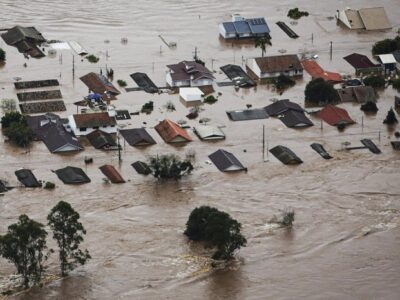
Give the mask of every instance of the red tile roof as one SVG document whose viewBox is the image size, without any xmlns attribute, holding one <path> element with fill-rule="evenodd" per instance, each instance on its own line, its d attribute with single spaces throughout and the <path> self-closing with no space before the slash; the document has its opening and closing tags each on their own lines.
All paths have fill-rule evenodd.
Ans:
<svg viewBox="0 0 400 300">
<path fill-rule="evenodd" d="M 192 141 L 192 139 L 186 131 L 177 124 L 171 121 L 171 120 L 166 119 L 162 121 L 159 124 L 154 127 L 159 134 L 163 139 L 164 141 L 168 143 L 173 142 L 177 137 L 181 137 L 182 138 L 188 142 Z"/>
<path fill-rule="evenodd" d="M 322 109 L 318 114 L 318 116 L 324 120 L 327 123 L 333 126 L 337 125 L 338 123 L 343 122 L 347 124 L 351 124 L 355 123 L 351 118 L 347 112 L 347 111 L 341 108 L 332 105 L 328 105 Z"/>
<path fill-rule="evenodd" d="M 73 115 L 77 128 L 89 128 L 105 126 L 112 126 L 117 124 L 115 119 L 114 117 L 110 117 L 108 113 L 107 112 L 103 112 L 101 113 L 97 113 L 77 114 Z"/>
<path fill-rule="evenodd" d="M 260 69 L 263 73 L 267 72 L 269 73 L 278 72 L 282 72 L 292 70 L 304 70 L 297 55 L 279 55 L 275 56 L 261 57 L 255 58 L 255 60 Z"/>
<path fill-rule="evenodd" d="M 334 82 L 342 82 L 342 78 L 340 74 L 334 72 L 330 72 L 323 70 L 321 66 L 316 62 L 312 60 L 304 60 L 303 59 L 302 64 L 305 70 L 314 78 L 322 78 L 327 81 Z"/>
<path fill-rule="evenodd" d="M 113 183 L 124 183 L 125 181 L 116 169 L 111 165 L 104 165 L 100 167 L 99 168 L 104 175 Z"/>
</svg>

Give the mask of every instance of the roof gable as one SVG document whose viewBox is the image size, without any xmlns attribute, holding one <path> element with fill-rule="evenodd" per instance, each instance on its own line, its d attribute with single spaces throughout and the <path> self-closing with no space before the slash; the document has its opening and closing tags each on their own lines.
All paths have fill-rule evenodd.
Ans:
<svg viewBox="0 0 400 300">
<path fill-rule="evenodd" d="M 297 55 L 292 55 L 282 55 L 262 57 L 255 58 L 255 61 L 260 69 L 261 73 L 268 73 L 283 72 L 293 70 L 304 70 Z"/>
<path fill-rule="evenodd" d="M 231 153 L 222 149 L 220 149 L 215 152 L 209 155 L 210 160 L 211 160 L 218 169 L 223 172 L 228 171 L 237 171 L 244 170 L 246 169 L 236 157 Z"/>
<path fill-rule="evenodd" d="M 75 121 L 77 128 L 91 128 L 105 126 L 114 126 L 117 124 L 115 118 L 110 116 L 107 112 L 103 112 L 99 113 L 95 113 L 79 114 L 74 114 L 73 117 Z"/>
<path fill-rule="evenodd" d="M 159 134 L 163 139 L 164 141 L 168 143 L 173 142 L 184 142 L 182 141 L 188 142 L 192 141 L 192 140 L 188 133 L 182 128 L 177 124 L 171 121 L 171 120 L 166 119 L 162 121 L 159 124 L 154 127 Z"/>
</svg>

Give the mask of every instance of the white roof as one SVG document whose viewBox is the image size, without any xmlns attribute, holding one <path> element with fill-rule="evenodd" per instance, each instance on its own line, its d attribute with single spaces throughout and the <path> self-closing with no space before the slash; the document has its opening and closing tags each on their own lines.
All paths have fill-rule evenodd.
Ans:
<svg viewBox="0 0 400 300">
<path fill-rule="evenodd" d="M 204 95 L 202 91 L 199 88 L 195 87 L 188 87 L 190 88 L 184 87 L 186 88 L 180 88 L 179 91 L 180 96 L 185 100 L 193 100 L 191 101 L 197 100 L 201 100 L 203 95 Z"/>
<path fill-rule="evenodd" d="M 384 54 L 382 55 L 378 55 L 378 56 L 380 60 L 383 64 L 388 64 L 397 63 L 397 62 L 393 54 Z"/>
<path fill-rule="evenodd" d="M 223 133 L 221 129 L 215 126 L 207 125 L 200 125 L 196 127 L 194 127 L 194 130 L 198 136 L 202 139 L 206 139 L 204 140 L 211 139 L 223 139 L 225 138 L 225 134 Z"/>
</svg>

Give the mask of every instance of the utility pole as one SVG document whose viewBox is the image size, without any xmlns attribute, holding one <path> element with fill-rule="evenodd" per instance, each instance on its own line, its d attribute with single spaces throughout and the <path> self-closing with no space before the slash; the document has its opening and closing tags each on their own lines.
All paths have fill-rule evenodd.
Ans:
<svg viewBox="0 0 400 300">
<path fill-rule="evenodd" d="M 314 37 L 312 32 L 311 38 L 312 46 L 313 44 Z"/>
<path fill-rule="evenodd" d="M 198 55 L 199 51 L 197 49 L 197 45 L 195 48 L 195 51 L 193 52 L 194 56 L 193 57 L 196 62 L 198 59 Z"/>
<path fill-rule="evenodd" d="M 265 125 L 263 125 L 263 132 L 262 147 L 262 153 L 263 163 L 265 160 Z"/>
<path fill-rule="evenodd" d="M 118 159 L 120 165 L 122 161 L 121 154 L 121 147 L 120 143 L 119 130 L 118 131 L 117 135 L 118 149 Z"/>
<path fill-rule="evenodd" d="M 75 66 L 74 57 L 75 57 L 73 54 L 72 68 L 72 74 L 74 80 L 75 72 Z"/>
<path fill-rule="evenodd" d="M 214 66 L 213 68 L 214 62 L 215 60 L 216 62 L 216 60 L 212 58 L 211 61 L 211 68 L 213 72 L 214 70 Z"/>
<path fill-rule="evenodd" d="M 330 59 L 332 62 L 332 54 L 333 50 L 332 45 L 332 41 L 330 41 Z"/>
</svg>

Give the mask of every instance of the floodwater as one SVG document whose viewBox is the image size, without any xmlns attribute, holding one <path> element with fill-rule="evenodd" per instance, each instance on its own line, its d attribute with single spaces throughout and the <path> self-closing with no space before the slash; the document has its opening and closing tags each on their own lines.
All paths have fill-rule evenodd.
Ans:
<svg viewBox="0 0 400 300">
<path fill-rule="evenodd" d="M 210 124 L 223 125 L 227 140 L 215 143 L 200 142 L 197 138 L 182 148 L 165 144 L 152 128 L 158 121 L 167 117 L 173 120 L 185 119 L 188 110 L 179 101 L 178 95 L 152 95 L 141 92 L 122 93 L 114 103 L 120 109 L 138 110 L 148 100 L 156 102 L 153 114 L 136 116 L 120 123 L 127 128 L 139 127 L 145 122 L 158 144 L 144 149 L 124 147 L 120 167 L 116 152 L 106 153 L 87 147 L 84 152 L 72 155 L 51 155 L 43 143 L 35 143 L 29 153 L 0 142 L 0 177 L 17 186 L 14 170 L 23 167 L 32 169 L 39 179 L 56 182 L 57 188 L 53 191 L 17 188 L 0 197 L 0 234 L 23 213 L 43 223 L 50 208 L 61 200 L 68 201 L 80 214 L 87 231 L 85 243 L 93 258 L 87 265 L 75 271 L 68 277 L 8 298 L 13 299 L 301 299 L 400 299 L 400 189 L 399 185 L 400 155 L 392 150 L 389 141 L 394 139 L 393 132 L 388 132 L 382 122 L 393 102 L 395 93 L 391 87 L 380 93 L 377 115 L 363 117 L 358 104 L 341 104 L 357 122 L 342 133 L 314 118 L 315 126 L 304 130 L 287 129 L 278 119 L 232 122 L 226 117 L 225 110 L 244 109 L 248 103 L 258 108 L 270 104 L 271 98 L 288 98 L 303 105 L 304 86 L 310 78 L 306 75 L 281 96 L 267 86 L 236 91 L 233 87 L 217 88 L 222 94 L 217 103 L 205 106 L 199 116 L 211 118 Z M 230 13 L 239 12 L 246 16 L 265 16 L 272 31 L 272 46 L 267 49 L 267 54 L 278 54 L 281 48 L 290 53 L 314 52 L 319 55 L 318 62 L 327 70 L 350 74 L 354 71 L 341 57 L 354 52 L 370 55 L 372 43 L 385 37 L 393 37 L 399 26 L 400 1 L 296 1 L 300 8 L 312 14 L 291 26 L 300 38 L 293 41 L 274 24 L 280 20 L 291 22 L 285 16 L 295 1 L 228 1 L 126 0 L 51 1 L 1 0 L 0 26 L 9 27 L 16 24 L 36 26 L 48 39 L 75 40 L 101 58 L 99 63 L 91 64 L 76 57 L 75 79 L 72 74 L 72 53 L 65 51 L 53 58 L 25 60 L 17 51 L 0 41 L 8 56 L 6 65 L 0 69 L 0 98 L 16 98 L 13 77 L 20 77 L 24 80 L 58 78 L 68 110 L 63 116 L 76 112 L 73 102 L 81 99 L 88 90 L 78 78 L 88 72 L 111 67 L 115 72 L 115 79 L 123 79 L 135 86 L 128 74 L 146 71 L 156 84 L 164 85 L 166 65 L 191 58 L 195 47 L 209 68 L 214 67 L 218 81 L 227 80 L 218 67 L 228 63 L 242 64 L 247 58 L 261 55 L 251 44 L 232 45 L 218 39 L 218 23 L 229 18 Z M 237 254 L 237 259 L 224 269 L 211 270 L 205 250 L 187 242 L 183 234 L 186 221 L 192 209 L 201 205 L 211 205 L 227 212 L 242 223 L 248 245 Z M 137 175 L 129 164 L 155 154 L 174 153 L 181 156 L 194 151 L 196 155 L 196 168 L 193 174 L 179 182 L 158 183 L 154 179 Z M 394 30 L 386 32 L 358 33 L 339 28 L 331 18 L 338 8 L 381 6 L 385 7 Z M 223 174 L 206 162 L 208 155 L 220 148 L 233 152 L 250 171 L 238 174 Z M 268 154 L 262 155 L 262 126 L 266 128 L 267 146 L 286 145 L 305 161 L 301 166 L 285 166 Z M 82 167 L 93 181 L 80 187 L 63 185 L 51 171 L 68 165 Z M 269 226 L 268 221 L 288 206 L 297 212 L 294 227 L 289 231 Z M 98 167 L 106 163 L 116 165 L 128 183 L 120 185 L 104 184 Z M 340 152 L 342 142 L 347 141 L 357 147 L 361 138 L 371 138 L 382 150 L 383 154 L 375 155 L 366 150 Z M 325 161 L 308 146 L 313 142 L 321 142 L 335 159 Z M 13 274 L 15 267 L 0 258 L 0 278 Z M 49 260 L 48 273 L 58 273 L 56 255 Z M 159 33 L 168 41 L 177 41 L 177 49 L 168 49 L 159 38 Z M 168 100 L 174 103 L 177 111 L 167 112 L 164 107 Z M 84 156 L 94 157 L 94 164 L 84 166 Z M 333 42 L 333 61 L 329 59 L 329 41 Z M 128 44 L 121 44 L 121 38 L 128 38 Z M 192 126 L 199 123 L 195 120 L 187 123 Z"/>
</svg>

